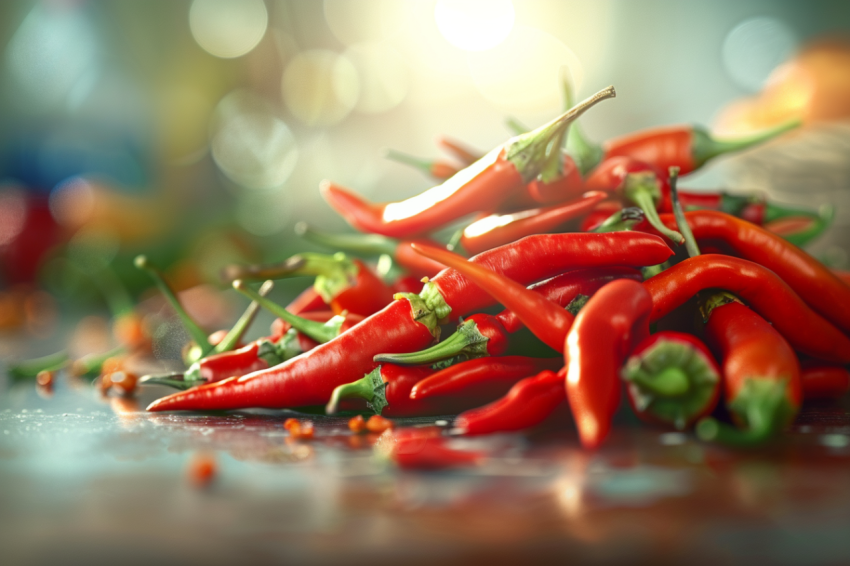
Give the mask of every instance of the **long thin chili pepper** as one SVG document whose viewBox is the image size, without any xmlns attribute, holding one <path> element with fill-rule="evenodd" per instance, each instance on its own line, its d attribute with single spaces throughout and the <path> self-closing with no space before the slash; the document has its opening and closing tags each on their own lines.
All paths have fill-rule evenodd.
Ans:
<svg viewBox="0 0 850 566">
<path fill-rule="evenodd" d="M 314 253 L 298 254 L 279 264 L 259 266 L 241 266 L 242 279 L 248 280 L 269 279 L 310 275 L 316 277 L 314 287 L 334 312 L 341 313 L 347 311 L 364 316 L 368 316 L 380 310 L 392 300 L 393 290 L 386 284 L 362 262 L 357 259 L 349 259 L 343 254 L 330 255 Z M 230 274 L 234 275 L 238 272 L 233 269 Z"/>
<path fill-rule="evenodd" d="M 324 198 L 353 226 L 365 232 L 381 234 L 392 237 L 403 237 L 430 232 L 474 212 L 494 209 L 514 191 L 536 178 L 548 161 L 561 158 L 560 147 L 552 148 L 552 141 L 560 138 L 569 123 L 599 101 L 616 96 L 612 86 L 601 91 L 548 124 L 528 134 L 511 139 L 442 184 L 405 201 L 380 204 L 372 204 L 340 187 L 324 182 L 321 188 Z"/>
<path fill-rule="evenodd" d="M 384 254 L 388 255 L 413 276 L 418 278 L 427 277 L 432 277 L 445 267 L 416 253 L 410 247 L 411 241 L 396 240 L 375 234 L 331 234 L 319 231 L 302 222 L 295 225 L 295 233 L 309 241 L 332 249 L 362 255 L 369 255 L 376 256 Z M 426 242 L 430 240 L 420 240 Z"/>
<path fill-rule="evenodd" d="M 466 252 L 476 254 L 532 234 L 550 232 L 563 224 L 592 210 L 598 203 L 607 198 L 608 194 L 598 191 L 592 191 L 573 201 L 544 208 L 533 209 L 505 215 L 492 215 L 472 223 L 464 229 L 460 242 Z"/>
<path fill-rule="evenodd" d="M 753 262 L 728 256 L 709 254 L 687 259 L 646 280 L 644 285 L 653 298 L 652 321 L 660 319 L 701 291 L 714 288 L 730 291 L 745 300 L 751 308 L 770 321 L 779 332 L 799 351 L 817 358 L 844 363 L 850 363 L 850 339 L 837 328 L 810 308 L 783 280 L 770 270 Z"/>
<path fill-rule="evenodd" d="M 803 362 L 800 375 L 803 395 L 804 399 L 835 399 L 845 396 L 850 390 L 850 371 L 843 366 L 826 364 L 818 361 L 808 360 Z"/>
<path fill-rule="evenodd" d="M 627 385 L 626 389 L 629 401 L 637 415 L 644 420 L 671 426 L 682 430 L 713 411 L 719 399 L 720 387 L 720 371 L 710 351 L 699 339 L 692 335 L 673 331 L 662 331 L 651 336 L 638 344 L 630 354 L 620 374 Z"/>
<path fill-rule="evenodd" d="M 728 293 L 719 293 L 706 300 L 702 306 L 708 340 L 718 349 L 722 361 L 724 394 L 726 405 L 736 422 L 745 429 L 739 430 L 710 418 L 699 421 L 696 431 L 700 438 L 732 445 L 746 446 L 763 442 L 792 422 L 801 404 L 802 394 L 799 363 L 793 350 L 779 332 L 767 322 Z"/>
<path fill-rule="evenodd" d="M 293 407 L 326 403 L 335 387 L 358 379 L 378 366 L 372 359 L 376 354 L 416 351 L 426 347 L 439 332 L 438 322 L 449 317 L 454 319 L 493 303 L 492 299 L 455 270 L 446 269 L 427 283 L 419 295 L 398 295 L 396 301 L 336 338 L 280 365 L 238 378 L 202 386 L 158 400 L 148 408 L 153 411 L 172 410 L 217 410 L 253 407 Z M 570 269 L 616 265 L 627 266 L 656 265 L 669 258 L 673 253 L 658 236 L 623 232 L 608 234 L 561 234 L 532 236 L 511 244 L 482 253 L 469 260 L 525 284 L 545 279 Z"/>
<path fill-rule="evenodd" d="M 625 198 L 641 208 L 646 216 L 647 221 L 661 233 L 677 244 L 685 241 L 676 229 L 670 229 L 662 223 L 658 217 L 658 211 L 667 212 L 671 210 L 670 190 L 666 175 L 651 165 L 629 157 L 616 157 L 602 162 L 585 180 L 586 190 L 616 191 Z"/>
<path fill-rule="evenodd" d="M 428 160 L 416 157 L 402 152 L 387 148 L 384 151 L 384 157 L 390 160 L 410 166 L 418 169 L 434 179 L 442 181 L 448 179 L 457 173 L 460 170 L 452 164 L 436 160 Z"/>
<path fill-rule="evenodd" d="M 744 150 L 772 139 L 800 125 L 800 121 L 795 119 L 753 135 L 732 140 L 715 139 L 708 131 L 698 126 L 675 126 L 643 130 L 618 138 L 613 139 L 603 144 L 606 160 L 619 156 L 630 157 L 649 163 L 665 172 L 671 166 L 679 166 L 681 175 L 686 175 L 701 167 L 712 158 L 732 152 Z"/>
<path fill-rule="evenodd" d="M 450 153 L 456 158 L 466 165 L 471 165 L 483 157 L 482 153 L 472 149 L 458 142 L 444 136 L 442 136 L 437 138 L 437 144 Z"/>
<path fill-rule="evenodd" d="M 765 267 L 778 275 L 818 313 L 846 332 L 850 332 L 850 285 L 839 278 L 828 268 L 803 250 L 762 228 L 722 212 L 703 210 L 684 213 L 686 220 L 697 240 L 709 239 L 722 240 L 728 244 L 741 256 Z M 668 226 L 675 225 L 675 218 L 671 215 L 662 215 L 661 219 Z"/>
<path fill-rule="evenodd" d="M 488 405 L 464 412 L 455 419 L 454 426 L 458 432 L 468 436 L 525 430 L 540 424 L 567 400 L 564 384 L 566 372 L 562 369 L 558 374 L 549 370 L 545 370 L 533 376 L 518 381 L 505 396 Z"/>
</svg>

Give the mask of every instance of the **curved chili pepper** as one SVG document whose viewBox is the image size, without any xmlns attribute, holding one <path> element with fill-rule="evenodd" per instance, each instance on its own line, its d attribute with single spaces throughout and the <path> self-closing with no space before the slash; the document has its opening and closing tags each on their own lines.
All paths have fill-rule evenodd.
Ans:
<svg viewBox="0 0 850 566">
<path fill-rule="evenodd" d="M 633 346 L 649 336 L 649 321 L 652 308 L 652 297 L 641 284 L 631 280 L 617 280 L 606 285 L 594 294 L 579 313 L 567 337 L 564 354 L 566 363 L 566 386 L 567 396 L 576 424 L 582 445 L 586 448 L 597 448 L 607 436 L 620 399 L 620 370 Z"/>
<path fill-rule="evenodd" d="M 847 285 L 850 286 L 850 271 L 834 269 L 831 269 L 832 274 Z"/>
<path fill-rule="evenodd" d="M 666 175 L 651 165 L 628 157 L 616 157 L 602 162 L 588 177 L 584 183 L 587 190 L 616 191 L 641 208 L 646 216 L 647 222 L 675 243 L 679 244 L 683 242 L 683 238 L 679 232 L 664 225 L 658 217 L 658 211 L 666 212 L 672 210 L 672 203 L 670 199 L 670 190 Z"/>
<path fill-rule="evenodd" d="M 607 194 L 599 191 L 592 191 L 585 194 L 577 200 L 544 208 L 533 209 L 505 215 L 492 215 L 472 223 L 463 230 L 460 242 L 466 252 L 474 254 L 502 245 L 532 234 L 549 232 L 565 223 L 590 211 L 601 201 L 607 198 Z"/>
<path fill-rule="evenodd" d="M 384 150 L 384 157 L 390 160 L 410 166 L 415 167 L 434 179 L 443 181 L 458 173 L 459 169 L 454 165 L 436 160 L 428 160 L 415 157 L 411 155 L 388 148 Z"/>
<path fill-rule="evenodd" d="M 803 250 L 764 229 L 722 212 L 704 210 L 685 213 L 685 218 L 697 240 L 712 239 L 724 241 L 743 257 L 764 266 L 785 281 L 804 301 L 821 315 L 844 331 L 850 333 L 850 285 L 839 278 L 828 268 Z M 662 221 L 668 226 L 676 224 L 673 215 L 662 215 Z"/>
<path fill-rule="evenodd" d="M 804 399 L 834 399 L 842 397 L 850 391 L 850 373 L 847 368 L 842 366 L 826 364 L 822 362 L 812 360 L 808 360 L 802 363 L 800 378 Z"/>
<path fill-rule="evenodd" d="M 361 231 L 395 237 L 402 237 L 430 232 L 465 216 L 483 210 L 493 210 L 513 192 L 537 177 L 547 161 L 560 158 L 560 147 L 552 148 L 552 141 L 561 137 L 568 124 L 597 102 L 615 96 L 614 88 L 608 87 L 548 124 L 528 134 L 512 138 L 442 184 L 414 197 L 401 202 L 372 204 L 346 190 L 327 182 L 322 184 L 321 189 L 325 200 L 353 226 Z"/>
<path fill-rule="evenodd" d="M 446 269 L 426 284 L 420 295 L 397 295 L 397 300 L 335 339 L 280 365 L 238 378 L 202 386 L 161 399 L 153 403 L 147 410 L 219 410 L 252 407 L 292 407 L 327 403 L 335 386 L 356 380 L 377 367 L 372 358 L 379 353 L 410 352 L 425 348 L 439 332 L 438 322 L 449 317 L 456 318 L 493 303 L 492 299 L 455 270 Z M 660 264 L 673 253 L 659 237 L 645 234 L 624 232 L 608 234 L 562 234 L 531 236 L 517 242 L 480 254 L 469 260 L 525 284 L 545 279 L 570 269 L 611 265 L 634 266 Z"/>
<path fill-rule="evenodd" d="M 433 277 L 445 267 L 414 252 L 410 246 L 411 241 L 399 241 L 375 234 L 350 234 L 338 235 L 318 231 L 303 222 L 298 222 L 295 227 L 296 234 L 309 241 L 336 250 L 340 250 L 361 255 L 388 255 L 415 278 Z M 429 243 L 438 244 L 429 240 L 420 240 Z"/>
<path fill-rule="evenodd" d="M 566 373 L 563 369 L 557 373 L 549 370 L 545 370 L 533 376 L 518 381 L 505 396 L 486 406 L 464 412 L 455 419 L 454 425 L 458 432 L 468 436 L 524 430 L 539 425 L 567 400 L 564 385 Z"/>
<path fill-rule="evenodd" d="M 437 143 L 445 150 L 451 153 L 456 158 L 466 165 L 471 165 L 483 157 L 483 155 L 479 152 L 471 149 L 458 142 L 443 136 L 437 138 Z"/>
<path fill-rule="evenodd" d="M 392 300 L 393 290 L 386 284 L 361 261 L 357 259 L 349 259 L 343 254 L 328 255 L 315 253 L 298 254 L 279 264 L 241 267 L 242 280 L 271 279 L 309 275 L 317 276 L 314 287 L 331 309 L 338 314 L 346 311 L 364 316 L 368 316 L 382 309 Z M 237 274 L 237 270 L 232 270 L 231 274 Z"/>
<path fill-rule="evenodd" d="M 711 159 L 724 154 L 749 148 L 772 139 L 785 132 L 799 126 L 801 122 L 795 119 L 753 135 L 732 140 L 722 140 L 714 138 L 708 131 L 698 126 L 674 126 L 644 130 L 604 142 L 603 147 L 605 152 L 604 160 L 620 156 L 631 157 L 651 164 L 664 172 L 671 166 L 678 166 L 682 175 L 686 175 L 698 169 Z"/>
<path fill-rule="evenodd" d="M 620 374 L 626 383 L 627 396 L 635 412 L 640 418 L 649 422 L 664 424 L 682 430 L 713 411 L 719 399 L 720 385 L 720 371 L 708 348 L 699 339 L 692 335 L 673 331 L 662 331 L 651 336 L 638 344 L 631 353 Z"/>
<path fill-rule="evenodd" d="M 557 370 L 563 366 L 562 358 L 533 358 L 522 356 L 504 356 L 496 358 L 477 358 L 459 363 L 437 372 L 415 384 L 409 395 L 411 399 L 418 400 L 466 395 L 469 390 L 483 388 L 491 398 L 497 398 L 507 392 L 518 380 L 539 373 L 545 369 Z"/>
<path fill-rule="evenodd" d="M 834 326 L 810 308 L 783 280 L 770 270 L 751 261 L 722 255 L 703 255 L 687 259 L 646 280 L 643 284 L 653 297 L 652 321 L 660 319 L 701 291 L 713 288 L 728 290 L 746 300 L 751 308 L 770 321 L 795 349 L 817 358 L 844 363 L 850 363 L 850 339 Z"/>
<path fill-rule="evenodd" d="M 738 430 L 709 417 L 698 423 L 696 431 L 700 439 L 745 446 L 763 442 L 792 422 L 798 411 L 802 400 L 800 370 L 796 355 L 788 343 L 773 326 L 727 293 L 718 293 L 703 303 L 703 312 L 708 340 L 716 347 L 722 360 L 724 394 L 726 405 L 733 417 L 746 430 Z"/>
</svg>

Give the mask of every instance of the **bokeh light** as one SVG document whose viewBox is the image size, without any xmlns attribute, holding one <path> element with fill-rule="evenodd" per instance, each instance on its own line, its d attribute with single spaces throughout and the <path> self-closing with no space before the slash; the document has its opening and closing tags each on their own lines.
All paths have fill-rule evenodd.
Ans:
<svg viewBox="0 0 850 566">
<path fill-rule="evenodd" d="M 288 179 L 294 168 L 298 158 L 298 152 L 294 136 L 285 122 L 273 114 L 269 106 L 260 99 L 244 91 L 236 91 L 223 98 L 214 112 L 211 147 L 213 157 L 216 164 L 231 180 L 244 187 L 255 189 L 268 189 L 280 186 Z"/>
<path fill-rule="evenodd" d="M 383 43 L 361 43 L 350 47 L 344 54 L 356 69 L 359 77 L 360 91 L 355 108 L 358 112 L 369 113 L 380 113 L 391 109 L 401 103 L 407 94 L 409 86 L 408 70 L 404 60 L 388 45 Z"/>
<path fill-rule="evenodd" d="M 293 58 L 285 69 L 282 79 L 282 95 L 287 107 L 297 119 L 311 126 L 328 126 L 343 120 L 356 105 L 360 91 L 360 81 L 355 67 L 350 60 L 329 50 L 311 50 L 300 53 Z"/>
<path fill-rule="evenodd" d="M 95 207 L 95 192 L 93 186 L 85 179 L 81 177 L 72 177 L 57 185 L 50 194 L 49 205 L 51 213 L 58 224 L 68 227 L 77 227 L 84 224 L 92 217 Z"/>
<path fill-rule="evenodd" d="M 780 20 L 768 17 L 756 17 L 741 22 L 728 33 L 723 43 L 722 52 L 724 66 L 727 72 L 737 85 L 748 91 L 755 92 L 762 88 L 773 70 L 793 54 L 797 46 L 797 39 L 791 29 Z"/>
<path fill-rule="evenodd" d="M 476 87 L 485 98 L 504 110 L 513 112 L 536 111 L 560 107 L 562 94 L 558 71 L 565 66 L 570 72 L 575 91 L 579 91 L 583 83 L 584 71 L 580 62 L 571 49 L 551 35 L 539 29 L 522 26 L 518 26 L 504 43 L 488 51 L 467 53 L 467 59 L 472 77 Z"/>
<path fill-rule="evenodd" d="M 264 35 L 268 24 L 268 14 L 263 0 L 194 0 L 190 8 L 189 20 L 191 32 L 197 43 L 208 53 L 221 58 L 235 58 L 246 54 L 256 47 Z"/>
<path fill-rule="evenodd" d="M 410 2 L 399 2 L 395 0 L 359 0 L 355 2 L 348 0 L 324 0 L 323 8 L 326 22 L 336 38 L 345 45 L 352 45 L 358 43 L 385 39 L 399 32 L 411 14 L 409 7 Z"/>
<path fill-rule="evenodd" d="M 491 49 L 504 41 L 508 36 L 513 28 L 515 16 L 514 7 L 510 0 L 439 0 L 435 6 L 434 15 L 438 28 L 447 41 L 459 48 L 469 51 L 481 51 Z"/>
</svg>

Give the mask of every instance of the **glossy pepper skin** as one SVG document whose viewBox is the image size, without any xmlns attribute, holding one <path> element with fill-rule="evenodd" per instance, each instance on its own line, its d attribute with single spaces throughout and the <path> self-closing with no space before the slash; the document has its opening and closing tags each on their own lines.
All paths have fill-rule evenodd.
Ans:
<svg viewBox="0 0 850 566">
<path fill-rule="evenodd" d="M 724 289 L 737 295 L 746 301 L 752 309 L 771 322 L 778 331 L 799 351 L 817 358 L 842 363 L 850 363 L 850 339 L 828 321 L 814 311 L 780 278 L 770 270 L 754 262 L 723 255 L 708 254 L 687 259 L 646 280 L 643 284 L 650 293 L 653 301 L 652 320 L 656 321 L 687 301 L 698 292 L 710 289 Z"/>
<path fill-rule="evenodd" d="M 586 110 L 598 102 L 615 95 L 613 87 L 608 87 L 536 131 L 511 139 L 443 183 L 421 194 L 401 202 L 378 204 L 370 203 L 351 192 L 329 182 L 324 182 L 321 187 L 323 197 L 350 224 L 361 231 L 399 238 L 428 233 L 470 214 L 484 210 L 494 210 L 513 193 L 537 177 L 547 162 L 560 157 L 560 148 L 555 148 L 557 155 L 553 154 L 552 141 L 561 138 L 566 127 Z"/>
<path fill-rule="evenodd" d="M 585 184 L 587 190 L 606 191 L 614 191 L 643 210 L 647 220 L 654 228 L 676 243 L 682 243 L 683 239 L 679 232 L 662 224 L 658 217 L 658 212 L 670 212 L 672 208 L 671 193 L 667 175 L 649 164 L 627 157 L 617 157 L 603 161 L 587 178 Z"/>
<path fill-rule="evenodd" d="M 669 426 L 682 430 L 713 411 L 719 399 L 720 387 L 720 370 L 713 356 L 705 344 L 693 335 L 675 331 L 661 331 L 643 340 L 632 350 L 621 372 L 622 377 L 625 382 L 628 400 L 638 417 L 647 422 Z"/>
<path fill-rule="evenodd" d="M 221 410 L 254 407 L 283 408 L 327 403 L 335 386 L 357 380 L 378 366 L 371 358 L 380 353 L 421 351 L 437 334 L 437 322 L 447 317 L 456 318 L 493 303 L 492 299 L 456 271 L 447 268 L 428 283 L 420 295 L 398 296 L 397 300 L 338 337 L 280 365 L 235 379 L 230 379 L 166 397 L 153 403 L 147 410 Z M 554 276 L 568 269 L 614 265 L 632 266 L 663 263 L 673 253 L 658 236 L 630 233 L 608 234 L 569 234 L 534 236 L 475 256 L 471 261 L 527 284 Z"/>
<path fill-rule="evenodd" d="M 686 212 L 685 217 L 697 240 L 711 239 L 722 240 L 731 246 L 737 254 L 772 271 L 784 281 L 810 306 L 822 316 L 837 326 L 846 333 L 850 332 L 850 286 L 823 264 L 800 248 L 764 229 L 722 212 L 704 210 Z M 662 221 L 669 226 L 674 225 L 675 220 L 672 215 L 662 215 Z"/>
<path fill-rule="evenodd" d="M 842 397 L 850 391 L 850 373 L 845 367 L 812 360 L 808 360 L 802 363 L 801 372 L 801 382 L 804 399 L 834 399 Z"/>
<path fill-rule="evenodd" d="M 562 365 L 562 358 L 533 358 L 522 356 L 503 356 L 496 358 L 479 358 L 465 361 L 435 373 L 414 385 L 410 392 L 410 398 L 418 400 L 463 395 L 468 391 L 483 388 L 493 399 L 504 394 L 517 380 L 539 373 L 545 369 L 558 370 Z"/>
<path fill-rule="evenodd" d="M 802 400 L 802 392 L 799 363 L 793 350 L 781 334 L 757 314 L 727 294 L 713 296 L 708 302 L 720 306 L 703 305 L 704 318 L 708 317 L 706 332 L 708 340 L 717 351 L 722 362 L 724 395 L 726 406 L 742 431 L 708 418 L 699 422 L 696 433 L 704 440 L 715 440 L 727 444 L 745 446 L 763 442 L 783 429 L 794 420 Z"/>
<path fill-rule="evenodd" d="M 666 172 L 670 166 L 680 167 L 680 175 L 686 175 L 698 169 L 714 157 L 734 151 L 742 150 L 764 142 L 798 126 L 800 122 L 795 120 L 754 135 L 733 140 L 719 140 L 710 135 L 708 131 L 698 126 L 687 125 L 648 129 L 610 140 L 603 145 L 605 159 L 623 156 L 637 159 L 651 164 L 661 170 Z"/>
<path fill-rule="evenodd" d="M 567 396 L 577 427 L 581 444 L 586 448 L 593 449 L 599 447 L 609 433 L 613 417 L 619 405 L 620 395 L 620 370 L 633 347 L 649 335 L 649 321 L 652 308 L 652 297 L 641 284 L 631 280 L 617 280 L 601 288 L 587 303 L 579 313 L 566 339 L 565 351 Z"/>
<path fill-rule="evenodd" d="M 547 207 L 580 197 L 583 191 L 584 183 L 581 173 L 572 157 L 568 154 L 563 153 L 560 171 L 543 173 L 530 182 L 521 190 L 515 193 L 499 206 L 499 210 L 508 212 L 536 208 L 542 205 Z"/>
<path fill-rule="evenodd" d="M 598 203 L 607 198 L 607 194 L 599 191 L 587 192 L 576 200 L 543 208 L 537 208 L 504 215 L 492 215 L 472 223 L 464 229 L 460 241 L 464 250 L 471 254 L 476 254 L 511 242 L 533 234 L 551 232 L 568 221 L 590 212 Z"/>
<path fill-rule="evenodd" d="M 464 412 L 455 419 L 454 426 L 463 434 L 469 436 L 526 430 L 540 424 L 566 401 L 566 393 L 564 387 L 565 371 L 556 372 L 545 370 L 537 374 L 517 382 L 504 397 L 486 406 Z"/>
</svg>

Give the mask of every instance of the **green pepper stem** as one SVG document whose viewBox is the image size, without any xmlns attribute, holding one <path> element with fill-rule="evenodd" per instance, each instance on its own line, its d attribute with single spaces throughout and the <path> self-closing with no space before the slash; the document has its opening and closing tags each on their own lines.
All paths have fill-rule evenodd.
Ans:
<svg viewBox="0 0 850 566">
<path fill-rule="evenodd" d="M 339 333 L 339 326 L 334 327 L 321 322 L 309 320 L 293 314 L 288 311 L 283 307 L 261 296 L 240 279 L 233 282 L 233 288 L 245 295 L 261 306 L 282 319 L 289 324 L 293 328 L 312 339 L 320 343 L 325 343 L 336 337 Z"/>
<path fill-rule="evenodd" d="M 39 372 L 44 371 L 54 371 L 62 368 L 68 362 L 69 358 L 67 352 L 63 350 L 58 352 L 41 357 L 23 361 L 13 365 L 8 368 L 8 375 L 13 378 L 29 378 L 36 377 Z"/>
<path fill-rule="evenodd" d="M 476 357 L 487 355 L 486 346 L 488 339 L 479 332 L 475 321 L 469 320 L 459 325 L 457 332 L 434 346 L 417 352 L 388 354 L 378 354 L 372 360 L 381 363 L 391 363 L 401 365 L 429 365 L 436 362 L 452 358 L 462 353 L 466 353 Z"/>
<path fill-rule="evenodd" d="M 213 353 L 222 353 L 232 350 L 243 336 L 254 319 L 255 319 L 260 307 L 256 301 L 252 301 L 241 316 L 227 334 L 213 349 Z M 269 293 L 275 284 L 270 280 L 266 280 L 259 289 L 258 294 L 263 297 Z"/>
<path fill-rule="evenodd" d="M 821 218 L 825 212 L 829 215 L 827 211 L 799 208 L 781 205 L 769 201 L 764 203 L 765 206 L 763 223 L 768 223 L 775 220 L 792 217 Z"/>
<path fill-rule="evenodd" d="M 681 244 L 685 241 L 683 235 L 677 231 L 668 229 L 661 221 L 656 209 L 655 199 L 650 188 L 639 186 L 629 191 L 628 197 L 638 206 L 642 209 L 648 222 L 659 232 L 677 244 Z"/>
<path fill-rule="evenodd" d="M 505 121 L 507 128 L 515 135 L 521 135 L 526 133 L 531 130 L 514 117 L 508 117 Z"/>
<path fill-rule="evenodd" d="M 126 352 L 125 346 L 119 346 L 106 352 L 97 354 L 91 354 L 83 357 L 73 362 L 71 366 L 71 373 L 77 377 L 88 376 L 93 376 L 100 373 L 103 363 L 109 358 L 121 355 Z"/>
<path fill-rule="evenodd" d="M 689 391 L 690 387 L 688 376 L 680 367 L 671 366 L 664 369 L 656 375 L 649 375 L 639 372 L 630 375 L 629 380 L 652 394 L 663 397 L 675 397 L 683 395 Z"/>
<path fill-rule="evenodd" d="M 135 258 L 135 263 L 136 267 L 142 270 L 147 271 L 177 314 L 183 324 L 184 327 L 197 345 L 201 348 L 203 355 L 207 355 L 212 351 L 213 347 L 209 342 L 207 335 L 193 319 L 188 314 L 180 303 L 175 293 L 168 284 L 160 271 L 144 255 L 140 255 Z"/>
<path fill-rule="evenodd" d="M 139 380 L 139 385 L 163 385 L 181 390 L 185 390 L 206 382 L 203 380 L 190 380 L 184 379 L 184 374 L 180 373 L 175 373 L 171 374 L 151 375 L 142 376 Z"/>
<path fill-rule="evenodd" d="M 749 447 L 761 444 L 770 439 L 774 431 L 767 423 L 763 423 L 758 428 L 752 427 L 746 430 L 740 430 L 728 424 L 720 422 L 713 418 L 709 417 L 700 421 L 696 427 L 696 434 L 702 440 L 708 442 L 715 442 L 733 447 Z"/>
<path fill-rule="evenodd" d="M 669 167 L 669 183 L 674 216 L 676 220 L 678 230 L 684 238 L 685 244 L 689 257 L 695 257 L 700 255 L 700 250 L 695 238 L 686 218 L 678 195 L 677 184 L 680 167 L 675 166 Z"/>
<path fill-rule="evenodd" d="M 692 156 L 698 168 L 709 160 L 720 155 L 749 148 L 772 139 L 783 133 L 800 126 L 802 122 L 800 119 L 792 119 L 776 126 L 752 135 L 735 139 L 716 139 L 708 132 L 700 128 L 693 128 L 694 135 L 692 149 Z"/>
<path fill-rule="evenodd" d="M 297 235 L 310 242 L 335 250 L 342 250 L 363 255 L 379 255 L 386 254 L 394 257 L 399 241 L 375 234 L 349 234 L 339 235 L 318 231 L 303 222 L 298 222 L 294 228 Z"/>
<path fill-rule="evenodd" d="M 835 215 L 835 207 L 830 204 L 825 204 L 820 207 L 817 217 L 808 228 L 794 233 L 781 235 L 784 239 L 797 246 L 802 246 L 821 235 L 832 223 Z"/>
<path fill-rule="evenodd" d="M 645 215 L 642 209 L 638 207 L 628 207 L 616 212 L 610 216 L 601 224 L 591 231 L 597 233 L 604 233 L 618 231 L 625 231 L 629 230 L 636 224 L 645 220 Z"/>
<path fill-rule="evenodd" d="M 577 120 L 570 127 L 565 138 L 565 147 L 568 153 L 572 156 L 583 176 L 595 167 L 602 159 L 604 152 L 599 145 L 589 141 Z M 570 77 L 571 73 L 568 67 L 564 66 L 561 70 L 561 82 L 565 109 L 569 109 L 574 105 L 573 86 Z"/>
<path fill-rule="evenodd" d="M 390 148 L 385 148 L 382 153 L 384 157 L 390 160 L 410 166 L 418 169 L 429 175 L 432 173 L 433 161 L 431 161 L 413 156 Z"/>
<path fill-rule="evenodd" d="M 332 393 L 331 398 L 324 411 L 328 414 L 335 414 L 338 410 L 339 404 L 343 399 L 358 398 L 365 399 L 367 402 L 372 401 L 375 395 L 371 373 L 356 381 L 336 387 Z"/>
</svg>

